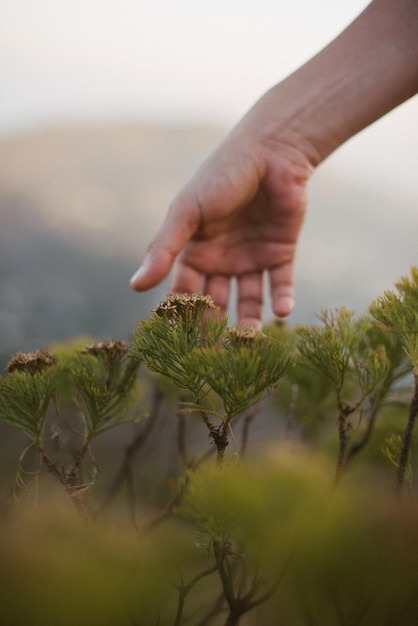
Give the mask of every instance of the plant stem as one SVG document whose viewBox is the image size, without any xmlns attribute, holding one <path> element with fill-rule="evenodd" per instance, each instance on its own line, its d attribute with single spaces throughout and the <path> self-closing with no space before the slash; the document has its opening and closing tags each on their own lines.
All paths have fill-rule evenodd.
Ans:
<svg viewBox="0 0 418 626">
<path fill-rule="evenodd" d="M 78 476 L 81 464 L 83 460 L 85 455 L 89 448 L 91 439 L 88 435 L 79 451 L 70 474 L 71 474 L 71 476 L 75 478 Z"/>
<path fill-rule="evenodd" d="M 153 394 L 151 411 L 148 417 L 141 426 L 133 441 L 127 447 L 125 451 L 123 460 L 110 488 L 100 508 L 99 513 L 102 513 L 105 508 L 107 508 L 116 497 L 125 481 L 128 481 L 131 471 L 132 464 L 141 447 L 148 439 L 160 415 L 160 410 L 163 400 L 163 392 L 156 386 Z"/>
<path fill-rule="evenodd" d="M 219 427 L 215 427 L 209 418 L 207 413 L 200 399 L 201 398 L 195 398 L 195 403 L 199 408 L 199 412 L 209 432 L 209 436 L 213 439 L 217 450 L 217 463 L 222 464 L 224 456 L 225 450 L 228 444 L 227 434 L 229 421 L 226 417 L 223 422 Z"/>
<path fill-rule="evenodd" d="M 73 473 L 67 474 L 64 472 L 59 470 L 48 455 L 42 443 L 40 440 L 37 444 L 41 457 L 48 469 L 57 479 L 65 489 L 83 521 L 89 526 L 93 520 L 94 516 L 83 488 L 83 486 L 77 476 Z"/>
<path fill-rule="evenodd" d="M 372 434 L 378 411 L 379 406 L 374 402 L 370 413 L 365 432 L 360 440 L 352 444 L 347 452 L 346 457 L 344 463 L 344 470 L 352 459 L 352 458 L 362 450 L 370 440 Z"/>
<path fill-rule="evenodd" d="M 405 431 L 403 436 L 397 475 L 396 490 L 399 495 L 402 490 L 405 478 L 405 473 L 407 468 L 409 455 L 416 418 L 418 414 L 418 374 L 414 374 L 414 393 L 410 403 L 408 420 Z"/>
<path fill-rule="evenodd" d="M 338 417 L 339 450 L 334 481 L 334 487 L 338 486 L 340 480 L 344 469 L 346 451 L 349 439 L 349 433 L 350 425 L 348 421 L 348 416 L 355 410 L 349 406 L 340 406 L 340 411 Z"/>
<path fill-rule="evenodd" d="M 234 590 L 234 573 L 228 562 L 228 558 L 230 554 L 227 547 L 222 540 L 215 540 L 213 544 L 213 550 L 222 586 L 224 597 L 228 606 L 228 616 L 223 626 L 238 626 L 242 616 L 255 608 L 268 601 L 276 591 L 284 572 L 280 576 L 265 592 L 257 595 L 261 581 L 256 573 L 253 579 L 250 588 L 247 593 L 243 593 L 242 589 Z"/>
<path fill-rule="evenodd" d="M 212 422 L 211 422 L 205 409 L 200 398 L 196 396 L 195 401 L 196 404 L 199 408 L 199 412 L 201 416 L 203 421 L 208 429 L 210 434 L 216 430 L 215 427 Z"/>
<path fill-rule="evenodd" d="M 178 588 L 179 593 L 178 600 L 177 611 L 174 626 L 180 626 L 183 614 L 185 602 L 187 596 L 195 585 L 201 580 L 215 572 L 218 568 L 218 564 L 216 562 L 213 566 L 203 571 L 198 574 L 187 584 L 182 583 Z"/>
<path fill-rule="evenodd" d="M 241 442 L 239 453 L 241 457 L 245 454 L 248 444 L 250 427 L 253 421 L 257 416 L 259 408 L 257 406 L 253 406 L 249 412 L 245 416 L 243 425 L 242 429 Z"/>
<path fill-rule="evenodd" d="M 223 463 L 226 448 L 228 445 L 228 437 L 227 435 L 229 427 L 229 419 L 225 418 L 223 422 L 219 428 L 213 430 L 210 434 L 214 441 L 217 449 L 217 464 L 220 465 Z"/>
</svg>

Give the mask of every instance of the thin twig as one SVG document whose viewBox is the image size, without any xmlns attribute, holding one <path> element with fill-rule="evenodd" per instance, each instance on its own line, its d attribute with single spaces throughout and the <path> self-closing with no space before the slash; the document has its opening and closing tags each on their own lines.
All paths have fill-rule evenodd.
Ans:
<svg viewBox="0 0 418 626">
<path fill-rule="evenodd" d="M 174 626 L 180 626 L 183 615 L 186 598 L 192 589 L 199 581 L 215 572 L 218 568 L 218 564 L 215 562 L 213 566 L 204 570 L 198 574 L 188 583 L 184 584 L 181 574 L 181 584 L 176 586 L 179 592 L 178 597 L 178 602 L 176 616 Z"/>
<path fill-rule="evenodd" d="M 285 433 L 284 435 L 285 441 L 289 441 L 293 433 L 295 427 L 296 419 L 295 420 L 298 399 L 299 393 L 299 386 L 296 384 L 292 384 L 291 389 L 291 397 L 289 406 L 287 416 L 285 427 Z"/>
<path fill-rule="evenodd" d="M 338 417 L 339 450 L 336 467 L 334 481 L 334 487 L 338 486 L 340 480 L 344 470 L 345 457 L 349 440 L 350 424 L 348 420 L 349 415 L 354 412 L 355 408 L 350 406 L 344 406 L 340 405 L 340 409 Z"/>
<path fill-rule="evenodd" d="M 130 444 L 126 448 L 123 460 L 111 486 L 98 512 L 100 515 L 106 507 L 107 508 L 116 497 L 120 489 L 127 478 L 131 470 L 131 465 L 136 455 L 142 446 L 146 441 L 154 428 L 159 416 L 159 412 L 163 399 L 163 392 L 157 387 L 154 391 L 152 403 L 152 408 L 149 417 L 144 421 L 144 425 Z"/>
<path fill-rule="evenodd" d="M 170 518 L 175 508 L 179 503 L 188 484 L 189 480 L 189 476 L 187 474 L 184 479 L 184 485 L 167 504 L 162 511 L 142 526 L 141 531 L 146 532 L 151 531 Z M 209 457 L 213 454 L 213 449 L 209 449 L 196 461 L 190 464 L 190 469 L 195 469 Z"/>
<path fill-rule="evenodd" d="M 55 477 L 65 489 L 70 498 L 86 526 L 90 527 L 94 517 L 94 515 L 87 497 L 86 492 L 88 485 L 84 485 L 77 476 L 72 473 L 67 473 L 64 471 L 60 471 L 48 455 L 42 443 L 38 441 L 37 446 L 42 460 L 48 469 Z"/>
<path fill-rule="evenodd" d="M 345 459 L 344 464 L 345 469 L 351 461 L 353 457 L 357 455 L 367 444 L 371 437 L 376 419 L 379 408 L 376 404 L 373 404 L 368 420 L 367 425 L 362 437 L 358 441 L 353 443 L 348 450 Z"/>
<path fill-rule="evenodd" d="M 237 626 L 242 615 L 267 602 L 277 590 L 280 583 L 287 568 L 287 564 L 284 566 L 282 571 L 273 584 L 268 587 L 265 591 L 257 596 L 261 584 L 261 580 L 256 571 L 253 577 L 249 591 L 242 596 L 242 588 L 235 592 L 234 585 L 234 578 L 235 574 L 230 566 L 230 557 L 235 555 L 230 552 L 227 542 L 218 541 L 213 543 L 213 549 L 223 589 L 223 593 L 229 609 L 229 612 L 224 626 Z M 244 570 L 242 585 L 245 583 L 246 574 Z"/>
<path fill-rule="evenodd" d="M 409 414 L 406 428 L 404 433 L 400 455 L 398 469 L 396 486 L 396 490 L 399 495 L 401 493 L 405 478 L 405 475 L 408 463 L 409 453 L 412 441 L 412 437 L 416 419 L 418 412 L 418 374 L 414 374 L 414 394 L 410 403 Z"/>
<path fill-rule="evenodd" d="M 245 454 L 248 444 L 250 427 L 252 423 L 258 414 L 259 410 L 258 405 L 254 405 L 249 412 L 245 415 L 242 428 L 241 439 L 241 444 L 239 454 L 241 457 Z"/>
<path fill-rule="evenodd" d="M 186 421 L 185 416 L 180 410 L 177 413 L 178 422 L 177 420 L 177 445 L 179 456 L 181 460 L 184 467 L 188 467 L 188 462 L 186 446 Z"/>
</svg>

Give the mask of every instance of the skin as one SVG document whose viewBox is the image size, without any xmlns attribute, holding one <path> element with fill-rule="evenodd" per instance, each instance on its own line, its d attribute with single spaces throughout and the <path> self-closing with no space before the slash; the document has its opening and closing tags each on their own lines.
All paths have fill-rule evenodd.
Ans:
<svg viewBox="0 0 418 626">
<path fill-rule="evenodd" d="M 307 184 L 316 167 L 349 138 L 418 92 L 418 0 L 374 0 L 353 23 L 315 57 L 262 97 L 203 164 L 172 202 L 164 222 L 149 246 L 142 266 L 131 280 L 132 289 L 144 291 L 158 284 L 173 270 L 170 291 L 176 293 L 203 293 L 211 295 L 224 315 L 228 307 L 231 279 L 237 280 L 237 309 L 239 324 L 261 328 L 264 276 L 268 274 L 273 312 L 280 317 L 288 316 L 294 305 L 294 267 L 297 244 L 307 205 Z"/>
</svg>

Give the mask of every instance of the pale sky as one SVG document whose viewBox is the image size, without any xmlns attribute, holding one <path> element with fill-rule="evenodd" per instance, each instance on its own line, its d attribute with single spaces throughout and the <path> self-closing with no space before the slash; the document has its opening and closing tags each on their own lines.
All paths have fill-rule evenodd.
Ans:
<svg viewBox="0 0 418 626">
<path fill-rule="evenodd" d="M 147 122 L 155 124 L 211 123 L 231 127 L 266 90 L 289 74 L 332 39 L 368 5 L 366 0 L 256 0 L 100 0 L 0 0 L 0 138 L 40 127 L 78 122 Z M 353 140 L 333 157 L 336 166 L 353 168 L 384 181 L 389 177 L 401 187 L 416 181 L 416 165 L 418 154 L 418 99 L 414 98 Z"/>
</svg>

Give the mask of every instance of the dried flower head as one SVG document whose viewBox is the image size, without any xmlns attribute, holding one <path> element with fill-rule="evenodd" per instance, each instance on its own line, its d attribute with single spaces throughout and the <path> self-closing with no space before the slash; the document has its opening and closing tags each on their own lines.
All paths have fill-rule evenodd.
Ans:
<svg viewBox="0 0 418 626">
<path fill-rule="evenodd" d="M 263 342 L 267 340 L 267 336 L 260 330 L 247 326 L 232 326 L 226 330 L 226 334 L 227 338 L 234 346 L 239 347 L 251 347 L 256 343 Z"/>
<path fill-rule="evenodd" d="M 113 339 L 111 340 L 104 340 L 87 346 L 81 351 L 81 355 L 88 355 L 94 357 L 98 363 L 102 363 L 108 372 L 109 376 L 108 385 L 115 374 L 121 370 L 128 361 L 129 347 L 125 342 Z"/>
<path fill-rule="evenodd" d="M 216 307 L 211 297 L 198 294 L 187 295 L 189 294 L 171 294 L 167 296 L 166 300 L 162 301 L 154 311 L 159 317 L 168 317 L 174 319 L 182 318 L 191 313 L 201 313 L 211 309 L 215 309 Z"/>
<path fill-rule="evenodd" d="M 56 359 L 52 354 L 47 351 L 41 350 L 25 353 L 19 352 L 12 356 L 6 368 L 7 373 L 12 373 L 17 371 L 29 373 L 32 376 L 41 372 L 55 363 Z"/>
<path fill-rule="evenodd" d="M 125 342 L 118 340 L 105 340 L 87 346 L 82 350 L 82 354 L 89 354 L 93 356 L 98 357 L 102 356 L 106 358 L 118 358 L 129 352 L 129 346 Z"/>
</svg>

